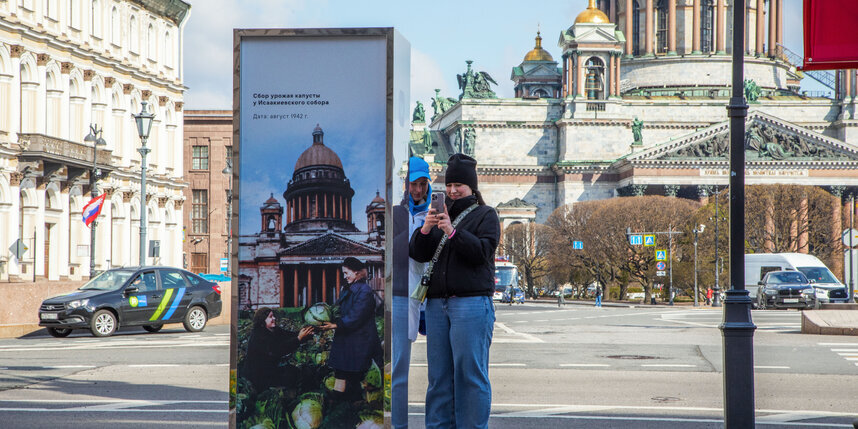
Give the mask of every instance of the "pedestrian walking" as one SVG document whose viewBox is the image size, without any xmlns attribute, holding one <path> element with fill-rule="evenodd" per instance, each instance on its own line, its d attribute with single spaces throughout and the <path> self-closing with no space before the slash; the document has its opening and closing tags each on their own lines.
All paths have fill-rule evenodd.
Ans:
<svg viewBox="0 0 858 429">
<path fill-rule="evenodd" d="M 712 303 L 713 293 L 714 295 L 713 289 L 710 287 L 707 288 L 706 297 L 706 305 L 711 305 Z"/>
<path fill-rule="evenodd" d="M 419 284 L 426 264 L 418 262 L 408 256 L 409 238 L 414 231 L 422 227 L 429 206 L 428 193 L 430 183 L 429 166 L 422 158 L 412 157 L 409 161 L 405 197 L 401 203 L 393 208 L 394 231 L 393 276 L 393 302 L 391 392 L 391 424 L 394 429 L 408 429 L 408 377 L 412 344 L 417 338 L 420 315 L 420 302 L 410 297 Z"/>
<path fill-rule="evenodd" d="M 602 297 L 602 290 L 600 285 L 597 285 L 595 289 L 595 307 L 602 307 L 601 301 Z"/>
<path fill-rule="evenodd" d="M 420 263 L 432 261 L 430 271 L 422 281 L 427 287 L 425 318 L 427 340 L 428 384 L 425 403 L 425 428 L 430 429 L 476 429 L 487 428 L 491 405 L 491 388 L 488 375 L 489 352 L 495 319 L 495 311 L 492 296 L 494 292 L 494 260 L 500 232 L 499 219 L 494 209 L 485 204 L 477 186 L 476 160 L 463 154 L 455 154 L 449 158 L 445 175 L 446 195 L 444 213 L 431 208 L 425 219 L 424 225 L 411 236 L 409 255 Z"/>
</svg>

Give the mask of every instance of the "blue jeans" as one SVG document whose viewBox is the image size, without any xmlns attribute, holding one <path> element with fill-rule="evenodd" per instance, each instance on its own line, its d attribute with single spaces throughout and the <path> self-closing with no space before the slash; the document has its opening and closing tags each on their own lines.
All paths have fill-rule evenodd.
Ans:
<svg viewBox="0 0 858 429">
<path fill-rule="evenodd" d="M 408 338 L 408 314 L 410 297 L 394 296 L 392 310 L 392 359 L 391 382 L 391 424 L 394 429 L 406 429 L 408 425 L 408 379 L 411 351 L 411 342 Z"/>
<path fill-rule="evenodd" d="M 595 306 L 597 307 L 601 307 L 601 295 L 597 295 L 595 299 Z"/>
<path fill-rule="evenodd" d="M 491 404 L 491 388 L 488 375 L 489 353 L 495 319 L 494 305 L 490 296 L 454 298 L 445 299 L 427 299 L 426 304 L 427 356 L 428 368 L 428 387 L 426 395 L 425 429 L 479 429 L 488 427 Z"/>
</svg>

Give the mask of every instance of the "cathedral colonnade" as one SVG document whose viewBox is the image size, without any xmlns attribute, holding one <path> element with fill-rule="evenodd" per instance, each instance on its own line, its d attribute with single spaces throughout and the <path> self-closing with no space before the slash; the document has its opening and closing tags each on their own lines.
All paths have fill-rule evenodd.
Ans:
<svg viewBox="0 0 858 429">
<path fill-rule="evenodd" d="M 727 36 L 732 33 L 732 0 L 598 0 L 597 5 L 624 34 L 626 39 L 623 53 L 628 57 L 661 55 L 702 54 L 730 54 L 731 43 Z M 779 45 L 783 45 L 783 14 L 784 0 L 749 0 L 748 5 L 748 18 L 745 37 L 745 53 L 752 55 L 774 57 L 782 57 Z"/>
</svg>

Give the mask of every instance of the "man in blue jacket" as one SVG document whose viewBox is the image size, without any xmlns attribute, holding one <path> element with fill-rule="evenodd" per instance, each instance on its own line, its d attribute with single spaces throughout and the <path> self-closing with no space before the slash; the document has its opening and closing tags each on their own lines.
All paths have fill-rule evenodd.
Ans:
<svg viewBox="0 0 858 429">
<path fill-rule="evenodd" d="M 409 160 L 407 190 L 405 197 L 401 203 L 393 208 L 394 232 L 393 283 L 393 310 L 391 403 L 391 421 L 393 429 L 403 429 L 408 427 L 408 372 L 410 364 L 411 343 L 416 340 L 419 321 L 419 302 L 409 297 L 419 284 L 425 265 L 408 257 L 409 238 L 414 231 L 422 226 L 429 206 L 430 177 L 428 164 L 422 158 L 412 157 Z"/>
</svg>

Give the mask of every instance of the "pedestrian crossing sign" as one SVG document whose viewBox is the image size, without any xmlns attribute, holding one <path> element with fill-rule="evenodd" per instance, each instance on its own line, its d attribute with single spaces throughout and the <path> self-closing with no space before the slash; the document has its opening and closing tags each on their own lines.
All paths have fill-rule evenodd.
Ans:
<svg viewBox="0 0 858 429">
<path fill-rule="evenodd" d="M 667 251 L 663 249 L 656 250 L 655 257 L 656 261 L 666 261 L 667 259 Z"/>
<path fill-rule="evenodd" d="M 655 239 L 655 235 L 644 235 L 644 246 L 655 246 L 656 241 Z"/>
</svg>

